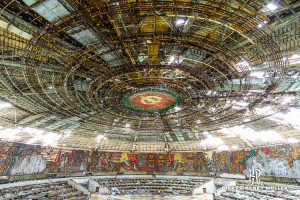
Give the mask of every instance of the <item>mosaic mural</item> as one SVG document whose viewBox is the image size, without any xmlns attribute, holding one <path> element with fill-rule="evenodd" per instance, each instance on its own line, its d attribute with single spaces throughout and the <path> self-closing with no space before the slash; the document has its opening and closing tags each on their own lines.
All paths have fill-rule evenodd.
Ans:
<svg viewBox="0 0 300 200">
<path fill-rule="evenodd" d="M 0 175 L 6 176 L 11 175 L 27 174 L 36 173 L 42 172 L 43 168 L 46 164 L 47 160 L 43 157 L 42 152 L 47 151 L 45 147 L 14 143 L 8 143 L 0 142 Z"/>
<path fill-rule="evenodd" d="M 217 153 L 215 151 L 212 156 L 212 157 L 216 172 L 220 173 L 243 174 L 248 175 L 249 171 L 252 167 L 260 169 L 262 175 L 271 175 L 289 177 L 295 177 L 300 178 L 300 144 L 294 145 L 288 144 L 286 145 L 282 145 L 269 147 L 265 147 L 254 149 L 248 150 L 243 150 L 231 152 L 226 151 Z"/>
<path fill-rule="evenodd" d="M 216 170 L 216 172 L 222 173 L 241 174 L 242 174 L 242 170 L 246 168 L 246 163 L 249 156 L 249 152 L 251 151 L 240 150 L 242 151 L 226 152 L 222 152 L 218 153 L 214 152 L 212 158 L 213 159 Z"/>
<path fill-rule="evenodd" d="M 180 158 L 181 157 L 179 165 L 179 170 L 177 171 L 186 172 L 197 172 L 206 173 L 214 171 L 212 164 L 209 157 L 207 157 L 204 153 L 200 152 L 198 153 L 187 153 L 181 154 Z"/>
<path fill-rule="evenodd" d="M 270 147 L 266 147 L 248 150 L 214 152 L 210 155 L 201 152 L 189 153 L 138 153 L 104 152 L 97 150 L 90 151 L 62 149 L 15 143 L 9 143 L 0 141 L 0 176 L 6 176 L 30 174 L 66 173 L 79 172 L 91 172 L 95 173 L 100 172 L 137 171 L 162 172 L 186 172 L 207 173 L 212 172 L 234 174 L 244 174 L 248 175 L 249 171 L 253 167 L 260 169 L 262 175 L 270 175 L 300 178 L 300 144 L 294 145 L 290 144 Z"/>
<path fill-rule="evenodd" d="M 92 150 L 87 169 L 88 172 L 101 172 L 116 171 L 120 171 L 122 163 L 121 164 L 120 158 L 121 160 L 121 155 L 122 153 L 103 152 L 95 150 Z"/>
<path fill-rule="evenodd" d="M 0 175 L 6 176 L 11 175 L 35 174 L 38 173 L 58 173 L 73 172 L 84 171 L 86 170 L 90 154 L 89 151 L 77 150 L 70 150 L 54 149 L 50 147 L 43 147 L 36 145 L 31 145 L 16 143 L 7 143 L 0 140 Z"/>
<path fill-rule="evenodd" d="M 88 151 L 78 150 L 66 151 L 62 151 L 64 150 L 60 149 L 55 158 L 53 162 L 51 160 L 47 162 L 47 165 L 43 172 L 48 173 L 61 173 L 72 172 L 85 171 L 87 167 L 88 163 L 88 160 L 90 155 Z"/>
<path fill-rule="evenodd" d="M 129 154 L 131 153 L 127 154 L 128 159 L 123 161 L 123 166 L 125 170 L 136 171 L 156 171 L 161 172 L 176 171 L 178 166 L 178 160 L 174 160 L 174 154 Z"/>
</svg>

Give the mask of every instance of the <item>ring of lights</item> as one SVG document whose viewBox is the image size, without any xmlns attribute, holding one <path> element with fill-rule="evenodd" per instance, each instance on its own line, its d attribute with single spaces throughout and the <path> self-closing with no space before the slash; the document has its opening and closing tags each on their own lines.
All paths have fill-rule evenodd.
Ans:
<svg viewBox="0 0 300 200">
<path fill-rule="evenodd" d="M 142 112 L 162 112 L 173 108 L 179 104 L 180 96 L 175 92 L 167 89 L 161 88 L 147 88 L 139 90 L 132 94 L 126 94 L 124 98 L 125 100 L 124 102 L 127 107 L 133 110 L 139 111 Z"/>
</svg>

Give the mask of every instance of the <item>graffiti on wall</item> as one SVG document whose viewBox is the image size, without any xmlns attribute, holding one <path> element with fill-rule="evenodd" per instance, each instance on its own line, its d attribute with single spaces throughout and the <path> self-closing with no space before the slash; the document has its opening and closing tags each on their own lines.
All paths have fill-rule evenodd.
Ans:
<svg viewBox="0 0 300 200">
<path fill-rule="evenodd" d="M 292 145 L 288 144 L 284 145 L 269 147 L 260 148 L 251 150 L 251 154 L 249 159 L 247 161 L 247 169 L 251 168 L 252 166 L 256 168 L 260 169 L 262 175 L 271 175 L 289 177 L 300 177 L 300 155 L 299 157 L 300 145 Z M 245 169 L 244 171 L 245 175 L 247 173 Z"/>
<path fill-rule="evenodd" d="M 220 173 L 243 174 L 248 175 L 249 171 L 252 167 L 260 169 L 262 175 L 270 175 L 290 177 L 300 177 L 300 158 L 299 154 L 300 148 L 299 144 L 295 145 L 288 144 L 286 145 L 282 145 L 269 147 L 265 147 L 254 149 L 248 151 L 242 150 L 231 152 L 226 151 L 217 153 L 215 151 L 212 156 L 212 157 L 216 172 Z"/>
<path fill-rule="evenodd" d="M 260 169 L 262 175 L 270 175 L 300 178 L 300 144 L 294 145 L 290 144 L 246 150 L 215 152 L 209 157 L 204 153 L 200 152 L 194 153 L 138 153 L 104 152 L 96 150 L 89 151 L 61 149 L 16 143 L 9 143 L 0 141 L 0 176 L 20 175 L 42 173 L 46 174 L 53 173 L 94 172 L 92 173 L 103 172 L 134 171 L 167 172 L 187 172 L 206 173 L 211 172 L 248 175 L 249 171 L 252 167 Z"/>
</svg>

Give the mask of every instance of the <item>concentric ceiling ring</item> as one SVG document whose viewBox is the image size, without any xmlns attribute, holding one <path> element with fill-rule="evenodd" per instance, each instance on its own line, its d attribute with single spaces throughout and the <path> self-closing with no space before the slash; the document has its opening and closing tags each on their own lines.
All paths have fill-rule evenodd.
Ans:
<svg viewBox="0 0 300 200">
<path fill-rule="evenodd" d="M 24 30 L 33 35 L 30 40 L 20 39 L 19 47 L 12 49 L 13 44 L 9 40 L 13 35 L 2 41 L 2 56 L 7 58 L 7 62 L 18 62 L 18 65 L 5 66 L 0 74 L 8 94 L 18 94 L 15 99 L 27 110 L 36 114 L 43 113 L 53 116 L 75 119 L 88 129 L 93 131 L 108 132 L 117 138 L 127 124 L 132 124 L 131 129 L 139 135 L 151 130 L 161 135 L 179 129 L 195 133 L 218 129 L 239 123 L 239 118 L 248 113 L 277 87 L 284 75 L 287 62 L 283 60 L 285 52 L 282 43 L 268 26 L 262 29 L 256 26 L 266 20 L 262 17 L 258 17 L 255 10 L 239 9 L 228 4 L 220 6 L 219 2 L 202 3 L 178 1 L 117 2 L 97 3 L 87 0 L 84 7 L 71 0 L 70 6 L 75 10 L 79 8 L 78 12 L 69 11 L 69 15 L 62 16 L 51 22 L 47 21 L 47 16 L 38 13 L 36 8 L 27 7 L 23 10 L 18 10 L 16 16 L 25 15 L 30 11 L 34 23 L 39 27 L 34 30 L 24 22 Z M 147 103 L 152 106 L 138 105 L 145 93 L 145 88 L 157 90 L 156 96 Z M 250 77 L 254 67 L 265 65 L 265 81 Z M 178 18 L 183 19 L 188 23 L 180 26 L 175 23 Z M 24 4 L 13 2 L 12 10 L 18 7 L 23 8 Z M 12 24 L 22 27 L 16 19 Z M 129 139 L 132 133 L 123 133 Z M 180 112 L 172 108 L 176 106 L 180 107 Z M 248 2 L 244 6 L 248 8 L 252 5 Z M 186 136 L 185 140 L 194 140 Z M 163 102 L 160 106 L 157 102 Z"/>
</svg>

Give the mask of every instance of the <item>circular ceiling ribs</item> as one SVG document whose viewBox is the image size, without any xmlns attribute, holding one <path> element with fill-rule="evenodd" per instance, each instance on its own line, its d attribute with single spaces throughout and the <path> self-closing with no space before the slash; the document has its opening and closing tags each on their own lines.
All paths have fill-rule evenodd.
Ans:
<svg viewBox="0 0 300 200">
<path fill-rule="evenodd" d="M 9 21 L 1 36 L 3 70 L 0 71 L 0 77 L 7 93 L 15 96 L 21 107 L 34 113 L 73 119 L 91 130 L 96 131 L 112 138 L 119 133 L 126 136 L 147 137 L 145 133 L 150 130 L 163 137 L 169 132 L 173 139 L 167 139 L 167 142 L 175 141 L 177 130 L 192 133 L 190 137 L 185 136 L 184 141 L 195 140 L 195 135 L 210 130 L 216 130 L 240 124 L 240 118 L 245 115 L 249 116 L 254 108 L 277 89 L 279 84 L 286 76 L 287 64 L 285 59 L 287 52 L 282 40 L 273 30 L 272 15 L 258 15 L 265 6 L 265 2 L 244 2 L 244 5 L 234 4 L 222 4 L 216 1 L 205 1 L 201 3 L 182 1 L 147 1 L 143 2 L 111 1 L 95 1 L 83 0 L 81 5 L 77 0 L 68 0 L 64 4 L 58 3 L 65 13 L 54 12 L 55 8 L 42 12 L 45 6 L 37 0 L 31 5 L 26 5 L 26 1 L 13 1 L 2 9 L 4 22 L 10 15 Z M 147 88 L 159 88 L 173 91 L 179 95 L 181 100 L 179 104 L 161 113 L 155 112 L 141 112 L 125 105 L 124 96 L 133 91 L 138 91 Z M 261 64 L 265 66 L 264 73 L 267 78 L 262 83 L 251 75 Z M 12 26 L 24 32 L 13 32 Z M 263 23 L 264 29 L 258 26 Z M 22 24 L 21 20 L 27 22 Z"/>
</svg>

